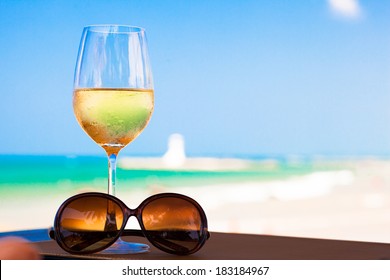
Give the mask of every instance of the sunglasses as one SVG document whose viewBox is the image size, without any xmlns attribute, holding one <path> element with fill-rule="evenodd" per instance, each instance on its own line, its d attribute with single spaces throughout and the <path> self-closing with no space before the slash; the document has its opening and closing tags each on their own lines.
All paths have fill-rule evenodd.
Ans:
<svg viewBox="0 0 390 280">
<path fill-rule="evenodd" d="M 91 192 L 76 195 L 68 199 L 61 205 L 56 214 L 53 228 L 49 233 L 50 237 L 56 241 L 62 249 L 73 254 L 87 254 L 99 252 L 109 247 L 121 236 L 142 236 L 147 238 L 149 242 L 159 249 L 168 253 L 179 255 L 188 255 L 196 252 L 202 247 L 210 235 L 207 229 L 207 221 L 205 213 L 199 204 L 191 198 L 180 194 L 172 193 L 165 193 L 154 195 L 146 199 L 135 209 L 131 209 L 116 197 L 102 193 Z M 131 230 L 125 229 L 126 223 L 131 216 L 135 216 L 142 230 Z"/>
</svg>

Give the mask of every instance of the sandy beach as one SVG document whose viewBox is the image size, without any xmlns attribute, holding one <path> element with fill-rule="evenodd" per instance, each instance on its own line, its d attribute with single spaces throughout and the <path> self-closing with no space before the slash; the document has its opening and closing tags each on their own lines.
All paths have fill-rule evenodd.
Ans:
<svg viewBox="0 0 390 280">
<path fill-rule="evenodd" d="M 385 161 L 366 160 L 362 161 L 345 163 L 346 170 L 338 171 L 320 172 L 279 181 L 271 181 L 266 183 L 244 182 L 239 187 L 230 185 L 204 187 L 204 191 L 191 194 L 205 206 L 210 222 L 210 229 L 225 232 L 249 233 L 291 236 L 381 242 L 390 243 L 390 163 Z M 191 195 L 190 188 L 182 191 Z"/>
<path fill-rule="evenodd" d="M 159 192 L 176 192 L 188 195 L 197 200 L 203 207 L 208 217 L 210 231 L 263 234 L 306 237 L 383 242 L 390 242 L 390 162 L 378 160 L 362 160 L 343 162 L 344 169 L 334 171 L 321 171 L 310 174 L 283 179 L 258 182 L 254 181 L 244 181 L 240 183 L 226 183 L 200 186 L 195 188 L 187 186 L 168 188 L 162 185 L 152 185 L 146 189 L 127 190 L 118 188 L 117 196 L 126 203 L 129 207 L 134 208 L 149 195 Z M 40 228 L 48 228 L 52 225 L 55 213 L 60 204 L 70 195 L 65 192 L 58 192 L 51 190 L 45 195 L 27 195 L 19 194 L 5 200 L 1 198 L 0 225 L 0 231 L 7 231 Z M 129 219 L 128 228 L 138 227 L 135 219 Z"/>
</svg>

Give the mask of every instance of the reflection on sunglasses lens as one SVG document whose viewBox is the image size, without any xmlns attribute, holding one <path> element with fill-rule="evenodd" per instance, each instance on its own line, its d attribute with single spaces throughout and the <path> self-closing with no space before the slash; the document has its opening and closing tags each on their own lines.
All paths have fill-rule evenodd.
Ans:
<svg viewBox="0 0 390 280">
<path fill-rule="evenodd" d="M 156 199 L 147 204 L 143 210 L 142 215 L 142 221 L 150 241 L 156 246 L 162 249 L 181 254 L 185 254 L 197 247 L 202 237 L 202 219 L 197 207 L 190 202 L 180 198 L 169 197 Z"/>
<path fill-rule="evenodd" d="M 60 226 L 61 238 L 66 246 L 68 248 L 75 252 L 88 252 L 100 249 L 115 240 L 123 223 L 123 213 L 119 205 L 112 201 L 101 197 L 84 197 L 70 202 L 62 211 L 60 217 Z"/>
</svg>

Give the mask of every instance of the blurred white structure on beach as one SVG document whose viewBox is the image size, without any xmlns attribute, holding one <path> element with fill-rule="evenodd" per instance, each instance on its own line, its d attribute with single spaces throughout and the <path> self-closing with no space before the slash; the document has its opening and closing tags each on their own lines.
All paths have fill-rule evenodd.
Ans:
<svg viewBox="0 0 390 280">
<path fill-rule="evenodd" d="M 185 143 L 184 138 L 181 134 L 175 133 L 169 136 L 167 150 L 162 157 L 123 157 L 118 160 L 118 167 L 125 169 L 133 169 L 156 170 L 180 170 L 203 171 L 219 171 L 238 170 L 250 168 L 255 163 L 254 161 L 232 158 L 199 157 L 187 157 L 185 151 Z"/>
<path fill-rule="evenodd" d="M 168 142 L 168 149 L 162 158 L 165 165 L 169 167 L 179 167 L 181 166 L 185 163 L 186 159 L 185 150 L 184 137 L 180 134 L 177 133 L 170 135 Z"/>
</svg>

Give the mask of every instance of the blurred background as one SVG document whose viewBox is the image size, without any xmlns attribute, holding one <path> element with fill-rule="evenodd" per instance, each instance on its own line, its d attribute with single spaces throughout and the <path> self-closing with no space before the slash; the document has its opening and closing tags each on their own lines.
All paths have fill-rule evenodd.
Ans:
<svg viewBox="0 0 390 280">
<path fill-rule="evenodd" d="M 74 193 L 89 190 L 106 191 L 107 164 L 104 153 L 80 128 L 73 114 L 72 99 L 74 68 L 82 30 L 85 25 L 110 23 L 141 26 L 146 29 L 155 85 L 155 110 L 148 126 L 138 138 L 121 152 L 118 173 L 118 196 L 135 207 L 149 194 L 164 191 L 175 191 L 187 194 L 197 199 L 209 216 L 210 230 L 390 242 L 390 2 L 377 0 L 237 1 L 176 1 L 138 0 L 88 1 L 0 0 L 0 210 L 0 231 L 50 226 L 56 209 L 63 200 Z M 35 216 L 31 219 L 21 218 L 25 214 Z"/>
</svg>

